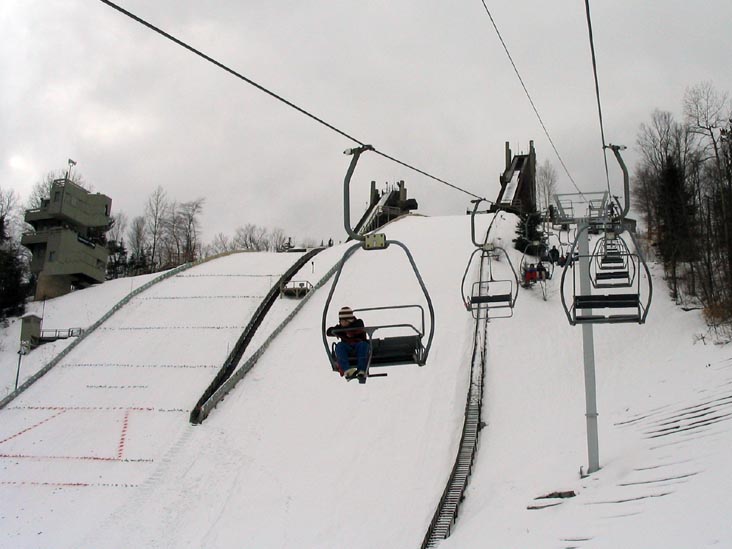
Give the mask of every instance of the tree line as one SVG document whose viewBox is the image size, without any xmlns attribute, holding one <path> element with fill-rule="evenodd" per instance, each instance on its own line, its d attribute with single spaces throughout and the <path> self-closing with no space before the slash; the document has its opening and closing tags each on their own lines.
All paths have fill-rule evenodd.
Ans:
<svg viewBox="0 0 732 549">
<path fill-rule="evenodd" d="M 19 196 L 11 189 L 4 189 L 0 186 L 0 320 L 12 315 L 17 316 L 24 313 L 25 298 L 29 295 L 31 282 L 28 278 L 27 273 L 28 253 L 20 244 L 21 224 L 19 202 Z"/>
<path fill-rule="evenodd" d="M 634 171 L 632 196 L 634 209 L 639 212 L 647 229 L 647 237 L 663 266 L 671 297 L 681 304 L 691 305 L 695 302 L 700 305 L 710 326 L 727 335 L 732 335 L 732 201 L 732 106 L 728 93 L 719 91 L 708 81 L 687 88 L 683 101 L 683 119 L 677 120 L 669 111 L 655 110 L 649 122 L 641 124 L 637 138 L 637 145 L 641 158 Z"/>
<path fill-rule="evenodd" d="M 268 229 L 251 223 L 237 228 L 231 237 L 219 232 L 208 244 L 202 241 L 201 218 L 205 204 L 205 197 L 183 202 L 170 198 L 162 186 L 158 186 L 147 198 L 143 213 L 130 219 L 124 211 L 113 213 L 110 229 L 100 238 L 110 252 L 107 268 L 107 279 L 153 273 L 221 253 L 235 251 L 280 251 L 290 246 L 291 242 L 280 228 Z M 0 188 L 0 318 L 23 314 L 25 301 L 33 292 L 34 281 L 29 270 L 30 252 L 19 244 L 22 234 L 32 229 L 23 220 L 24 210 L 40 208 L 42 201 L 49 198 L 53 181 L 66 177 L 89 192 L 93 189 L 79 172 L 73 174 L 51 171 L 34 185 L 24 206 L 15 190 Z M 307 248 L 317 245 L 313 239 L 305 239 L 299 244 Z"/>
<path fill-rule="evenodd" d="M 113 222 L 107 236 L 110 255 L 108 263 L 108 278 L 114 278 L 155 272 L 197 260 L 201 256 L 200 219 L 205 202 L 204 197 L 182 203 L 169 198 L 162 186 L 158 186 L 150 195 L 146 201 L 144 213 L 129 220 L 126 214 L 121 211 L 112 216 Z"/>
<path fill-rule="evenodd" d="M 130 219 L 123 211 L 113 215 L 113 224 L 108 234 L 110 257 L 108 265 L 109 278 L 150 273 L 171 268 L 206 257 L 232 251 L 280 251 L 287 247 L 288 240 L 281 228 L 268 229 L 250 223 L 236 229 L 232 237 L 219 233 L 208 243 L 202 242 L 200 221 L 206 199 L 200 198 L 185 202 L 178 202 L 169 198 L 165 190 L 159 185 L 148 197 L 143 214 Z"/>
</svg>

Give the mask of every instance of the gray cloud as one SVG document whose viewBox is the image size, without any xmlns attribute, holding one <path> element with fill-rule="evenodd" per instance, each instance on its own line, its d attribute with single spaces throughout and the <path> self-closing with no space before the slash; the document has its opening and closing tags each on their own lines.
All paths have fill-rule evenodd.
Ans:
<svg viewBox="0 0 732 549">
<path fill-rule="evenodd" d="M 161 184 L 172 198 L 182 201 L 205 196 L 204 238 L 246 223 L 283 227 L 289 235 L 342 238 L 341 187 L 348 159 L 341 154 L 350 142 L 99 3 L 90 0 L 48 4 L 39 0 L 11 3 L 0 8 L 0 67 L 5 80 L 0 93 L 0 181 L 24 194 L 49 170 L 62 168 L 70 156 L 89 182 L 115 200 L 113 208 L 137 216 L 151 190 Z M 496 196 L 505 140 L 525 151 L 533 138 L 541 161 L 547 157 L 559 170 L 561 190 L 572 190 L 518 83 L 480 1 L 457 3 L 433 2 L 254 2 L 173 0 L 128 0 L 122 5 L 352 135 L 400 159 L 490 199 Z M 732 91 L 729 67 L 731 4 L 714 0 L 702 3 L 620 1 L 592 6 L 607 140 L 633 146 L 638 126 L 657 107 L 678 113 L 685 88 L 702 80 L 713 80 L 720 90 Z M 543 118 L 572 175 L 584 191 L 604 187 L 604 172 L 583 6 L 533 1 L 489 6 Z M 463 213 L 469 198 L 374 155 L 366 155 L 354 181 L 354 211 L 364 206 L 369 181 L 404 180 L 426 214 Z M 614 186 L 620 174 L 611 162 Z"/>
</svg>

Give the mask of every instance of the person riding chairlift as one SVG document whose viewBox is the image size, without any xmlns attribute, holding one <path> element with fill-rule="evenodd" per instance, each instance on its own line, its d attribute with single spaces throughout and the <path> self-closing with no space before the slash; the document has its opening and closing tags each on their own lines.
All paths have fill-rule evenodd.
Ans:
<svg viewBox="0 0 732 549">
<path fill-rule="evenodd" d="M 548 273 L 546 268 L 543 264 L 542 262 L 539 262 L 536 267 L 536 271 L 537 279 L 543 281 L 547 280 L 548 276 Z"/>
<path fill-rule="evenodd" d="M 337 337 L 342 340 L 335 345 L 335 351 L 338 369 L 341 375 L 349 381 L 356 377 L 365 378 L 369 351 L 369 344 L 363 321 L 355 317 L 351 307 L 342 307 L 339 312 L 339 324 L 326 329 L 326 335 L 330 337 Z M 355 356 L 357 360 L 357 367 L 350 367 L 349 360 L 350 356 Z"/>
<path fill-rule="evenodd" d="M 524 286 L 527 287 L 532 283 L 537 281 L 537 270 L 534 264 L 532 262 L 526 269 L 524 275 Z"/>
</svg>

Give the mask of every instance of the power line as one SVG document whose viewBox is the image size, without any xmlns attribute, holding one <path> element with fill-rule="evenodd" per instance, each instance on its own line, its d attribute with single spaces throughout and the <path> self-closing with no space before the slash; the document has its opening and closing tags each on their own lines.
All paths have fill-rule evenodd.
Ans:
<svg viewBox="0 0 732 549">
<path fill-rule="evenodd" d="M 98 0 L 103 3 L 180 46 L 263 92 L 344 137 L 364 147 L 365 142 L 361 141 L 286 99 L 215 59 L 152 24 L 109 0 Z M 476 198 L 483 198 L 459 187 L 379 151 L 374 150 L 380 155 L 429 178 Z"/>
<path fill-rule="evenodd" d="M 604 164 L 606 176 L 608 192 L 610 193 L 609 171 L 607 157 L 607 147 L 605 137 L 602 111 L 601 104 L 595 51 L 590 11 L 589 0 L 585 0 L 586 14 L 590 45 L 596 97 L 603 150 Z"/>
<path fill-rule="evenodd" d="M 486 4 L 485 0 L 481 0 L 487 14 L 507 55 L 510 62 L 533 109 L 538 119 L 541 126 L 551 145 L 565 172 L 580 195 L 584 196 L 571 175 L 551 137 L 539 113 L 523 80 L 504 40 L 491 13 Z"/>
</svg>

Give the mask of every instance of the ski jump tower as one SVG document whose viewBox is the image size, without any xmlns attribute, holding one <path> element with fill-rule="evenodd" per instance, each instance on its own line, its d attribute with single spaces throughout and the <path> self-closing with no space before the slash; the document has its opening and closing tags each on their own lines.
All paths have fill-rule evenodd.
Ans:
<svg viewBox="0 0 732 549">
<path fill-rule="evenodd" d="M 35 231 L 22 235 L 21 244 L 30 250 L 33 256 L 30 266 L 31 272 L 37 276 L 35 299 L 40 300 L 59 296 L 68 293 L 74 288 L 82 288 L 105 280 L 108 255 L 105 234 L 111 226 L 111 198 L 99 193 L 93 195 L 67 177 L 53 181 L 48 199 L 42 200 L 41 208 L 26 210 L 25 220 Z"/>
<path fill-rule="evenodd" d="M 506 166 L 504 171 L 500 176 L 501 189 L 495 203 L 489 211 L 507 210 L 517 213 L 531 213 L 536 211 L 536 157 L 533 139 L 529 144 L 529 153 L 513 155 L 508 141 L 505 145 L 505 154 Z"/>
</svg>

